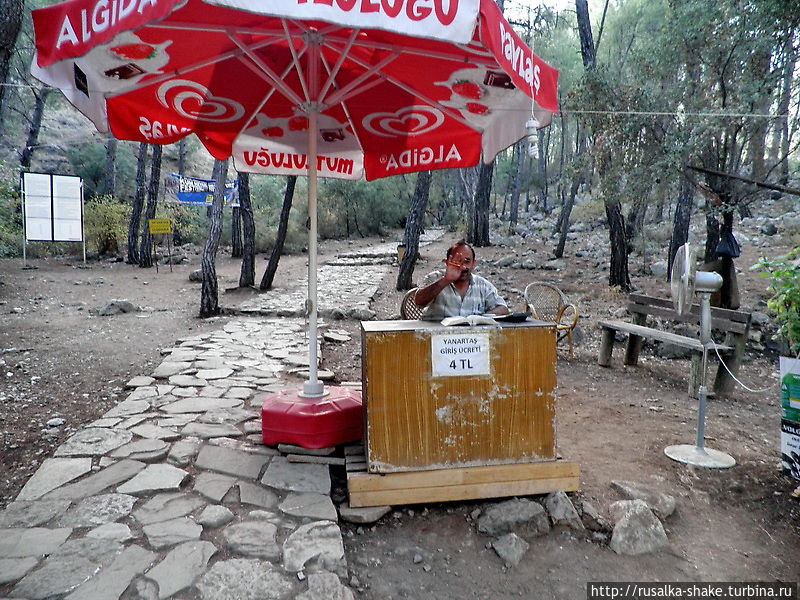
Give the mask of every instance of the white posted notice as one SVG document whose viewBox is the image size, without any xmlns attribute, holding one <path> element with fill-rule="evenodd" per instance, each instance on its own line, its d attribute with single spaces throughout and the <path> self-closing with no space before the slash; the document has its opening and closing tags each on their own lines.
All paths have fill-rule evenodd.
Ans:
<svg viewBox="0 0 800 600">
<path fill-rule="evenodd" d="M 447 334 L 433 335 L 431 348 L 432 354 L 432 377 L 446 377 L 490 375 L 490 357 L 489 334 L 466 332 L 462 334 Z"/>
</svg>

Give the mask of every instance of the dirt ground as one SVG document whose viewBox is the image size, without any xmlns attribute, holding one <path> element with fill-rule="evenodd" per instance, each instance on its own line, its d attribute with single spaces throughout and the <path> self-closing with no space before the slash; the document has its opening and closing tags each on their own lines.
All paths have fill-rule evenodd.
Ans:
<svg viewBox="0 0 800 600">
<path fill-rule="evenodd" d="M 645 349 L 639 367 L 623 367 L 619 349 L 609 370 L 596 365 L 599 341 L 598 318 L 620 318 L 624 297 L 608 289 L 603 272 L 594 259 L 569 257 L 569 269 L 552 271 L 493 268 L 490 262 L 511 252 L 507 247 L 479 249 L 480 272 L 495 282 L 514 308 L 522 309 L 520 291 L 532 280 L 557 282 L 579 308 L 582 318 L 573 359 L 569 359 L 565 347 L 558 351 L 558 443 L 563 457 L 581 464 L 582 496 L 606 515 L 611 502 L 620 499 L 608 483 L 619 478 L 643 482 L 677 497 L 678 509 L 665 523 L 671 549 L 644 557 L 618 557 L 603 544 L 563 529 L 536 539 L 518 567 L 508 568 L 487 544 L 490 539 L 477 533 L 470 514 L 487 502 L 432 504 L 397 509 L 374 526 L 343 525 L 353 587 L 361 600 L 428 599 L 582 598 L 588 581 L 630 580 L 647 581 L 797 581 L 800 575 L 800 501 L 790 496 L 797 484 L 779 471 L 780 407 L 776 355 L 749 351 L 739 376 L 753 389 L 770 388 L 754 394 L 737 386 L 730 398 L 710 400 L 707 419 L 707 445 L 734 455 L 738 466 L 724 471 L 696 469 L 670 461 L 663 453 L 664 446 L 695 441 L 697 402 L 687 398 L 688 360 L 661 360 Z M 21 260 L 0 260 L 0 435 L 0 507 L 11 501 L 38 466 L 70 434 L 98 417 L 124 396 L 122 385 L 132 376 L 149 373 L 160 361 L 160 348 L 169 348 L 181 337 L 221 327 L 229 316 L 198 320 L 199 284 L 188 282 L 189 271 L 199 268 L 199 256 L 193 254 L 188 264 L 144 270 L 121 263 L 81 263 L 71 259 L 33 260 L 34 269 L 23 269 Z M 337 321 L 332 326 L 352 332 L 351 343 L 323 346 L 323 366 L 335 372 L 339 380 L 360 380 L 360 340 L 357 322 Z M 746 247 L 739 264 L 743 310 L 763 310 L 767 282 L 746 270 L 759 256 L 755 250 Z M 397 314 L 401 293 L 394 290 L 394 266 L 372 305 L 380 319 Z M 304 255 L 282 258 L 275 287 L 289 286 L 306 269 Z M 398 239 L 399 232 L 381 238 L 321 244 L 322 261 L 344 250 Z M 111 317 L 97 317 L 91 312 L 112 299 L 127 299 L 145 310 Z M 423 249 L 417 279 L 436 266 L 451 236 Z M 237 285 L 239 262 L 219 253 L 220 291 Z M 632 262 L 634 286 L 648 293 L 667 297 L 666 283 L 641 274 Z M 543 242 L 526 242 L 521 250 L 544 261 L 549 250 Z M 220 293 L 221 306 L 239 303 L 242 292 Z M 67 423 L 51 428 L 47 421 L 60 417 Z M 258 278 L 267 263 L 257 257 Z"/>
</svg>

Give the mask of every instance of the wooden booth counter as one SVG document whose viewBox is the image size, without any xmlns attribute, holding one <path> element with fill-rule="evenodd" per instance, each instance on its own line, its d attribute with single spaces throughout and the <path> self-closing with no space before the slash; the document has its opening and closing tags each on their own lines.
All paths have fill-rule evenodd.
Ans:
<svg viewBox="0 0 800 600">
<path fill-rule="evenodd" d="M 413 503 L 543 493 L 556 490 L 573 491 L 579 487 L 578 464 L 557 460 L 555 423 L 556 333 L 553 324 L 535 321 L 504 324 L 500 327 L 474 326 L 445 327 L 438 323 L 418 321 L 374 321 L 362 323 L 362 379 L 365 414 L 364 441 L 367 472 L 347 474 L 351 506 Z"/>
</svg>

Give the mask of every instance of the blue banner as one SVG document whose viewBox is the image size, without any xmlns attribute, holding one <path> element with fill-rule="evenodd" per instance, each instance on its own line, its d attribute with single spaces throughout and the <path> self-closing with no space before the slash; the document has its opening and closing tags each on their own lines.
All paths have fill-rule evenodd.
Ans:
<svg viewBox="0 0 800 600">
<path fill-rule="evenodd" d="M 165 182 L 165 191 L 173 196 L 173 201 L 185 204 L 206 206 L 210 206 L 213 202 L 213 197 L 216 181 L 208 179 L 203 179 L 181 176 L 177 174 L 172 174 Z M 226 182 L 225 204 L 234 207 L 239 207 L 238 180 L 230 180 Z"/>
</svg>

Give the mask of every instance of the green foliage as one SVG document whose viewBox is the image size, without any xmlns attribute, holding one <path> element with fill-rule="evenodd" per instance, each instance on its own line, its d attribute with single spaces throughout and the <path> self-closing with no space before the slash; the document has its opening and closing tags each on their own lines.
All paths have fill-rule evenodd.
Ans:
<svg viewBox="0 0 800 600">
<path fill-rule="evenodd" d="M 83 179 L 85 196 L 88 200 L 101 193 L 106 171 L 106 145 L 98 142 L 91 143 L 71 146 L 67 151 L 67 156 L 73 168 L 73 173 Z M 118 143 L 117 147 L 115 187 L 119 198 L 132 198 L 135 187 L 135 179 L 136 161 L 130 144 Z"/>
<path fill-rule="evenodd" d="M 767 302 L 768 306 L 775 314 L 780 327 L 778 332 L 788 341 L 791 353 L 800 352 L 800 248 L 796 248 L 785 256 L 774 259 L 762 258 L 754 267 L 764 271 L 761 276 L 771 278 L 769 289 L 775 293 Z"/>
<path fill-rule="evenodd" d="M 23 230 L 21 204 L 17 185 L 12 184 L 10 180 L 0 179 L 0 257 L 4 258 L 22 256 Z"/>
<path fill-rule="evenodd" d="M 119 202 L 111 196 L 98 196 L 86 202 L 84 209 L 84 228 L 87 244 L 87 249 L 91 252 L 96 252 L 101 255 L 120 255 L 120 249 L 126 246 L 128 224 L 130 217 L 130 206 Z"/>
</svg>

